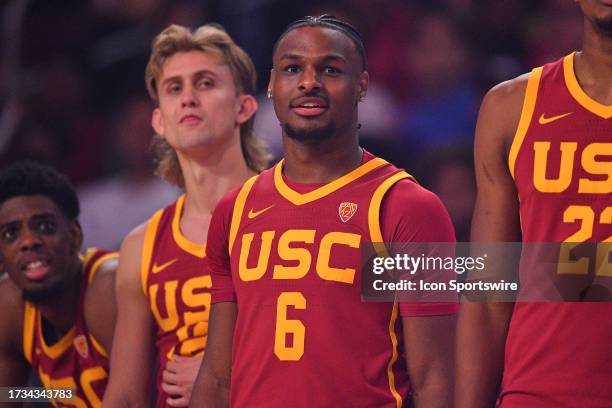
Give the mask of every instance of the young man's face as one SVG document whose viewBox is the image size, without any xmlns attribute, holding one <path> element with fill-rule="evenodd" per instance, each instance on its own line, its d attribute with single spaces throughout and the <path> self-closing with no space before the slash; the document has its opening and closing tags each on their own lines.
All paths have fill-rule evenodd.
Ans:
<svg viewBox="0 0 612 408">
<path fill-rule="evenodd" d="M 81 230 L 77 222 L 68 220 L 52 200 L 42 195 L 20 196 L 9 199 L 0 205 L 0 262 L 12 281 L 22 290 L 25 299 L 43 303 L 61 296 L 61 290 L 73 277 L 75 272 L 74 267 L 78 260 L 78 253 L 82 240 Z"/>
<path fill-rule="evenodd" d="M 215 54 L 199 51 L 177 52 L 165 62 L 157 82 L 157 87 L 159 98 L 159 107 L 154 110 L 152 122 L 155 131 L 166 139 L 169 144 L 178 151 L 189 151 L 193 149 L 209 149 L 215 145 L 222 144 L 239 131 L 239 126 L 246 121 L 240 114 L 243 95 L 238 95 L 230 69 L 223 61 L 222 57 Z"/>
<path fill-rule="evenodd" d="M 302 141 L 314 141 L 324 139 L 349 130 L 355 124 L 357 117 L 357 101 L 367 92 L 368 74 L 362 68 L 362 62 L 359 54 L 351 39 L 341 32 L 333 29 L 318 27 L 302 27 L 289 32 L 279 43 L 274 56 L 274 68 L 270 82 L 270 90 L 274 97 L 274 108 L 286 134 L 291 138 Z"/>
</svg>

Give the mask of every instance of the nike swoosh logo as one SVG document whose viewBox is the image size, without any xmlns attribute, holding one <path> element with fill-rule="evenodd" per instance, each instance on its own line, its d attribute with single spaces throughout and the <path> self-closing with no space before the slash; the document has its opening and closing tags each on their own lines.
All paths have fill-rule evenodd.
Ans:
<svg viewBox="0 0 612 408">
<path fill-rule="evenodd" d="M 253 211 L 253 209 L 250 209 L 248 214 L 248 218 L 251 219 L 255 218 L 275 206 L 273 205 L 270 206 L 258 211 Z"/>
<path fill-rule="evenodd" d="M 156 262 L 153 266 L 152 270 L 153 274 L 154 274 L 158 273 L 162 271 L 173 264 L 179 259 L 176 258 L 174 259 L 173 259 L 160 265 L 159 266 Z"/>
<path fill-rule="evenodd" d="M 570 112 L 563 114 L 546 118 L 544 114 L 541 115 L 538 121 L 539 124 L 544 125 L 555 121 L 570 115 L 574 113 L 573 112 Z"/>
</svg>

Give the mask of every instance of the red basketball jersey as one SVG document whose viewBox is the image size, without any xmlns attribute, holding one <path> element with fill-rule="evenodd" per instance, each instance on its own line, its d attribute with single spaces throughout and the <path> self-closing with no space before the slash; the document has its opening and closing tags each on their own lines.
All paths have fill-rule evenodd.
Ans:
<svg viewBox="0 0 612 408">
<path fill-rule="evenodd" d="M 591 99 L 581 88 L 574 73 L 574 53 L 562 59 L 533 70 L 529 79 L 520 123 L 510 151 L 509 164 L 519 193 L 521 224 L 524 242 L 612 242 L 612 106 L 604 106 Z M 505 370 L 500 401 L 502 407 L 609 407 L 612 403 L 612 361 L 610 349 L 612 342 L 612 305 L 608 303 L 516 303 L 506 344 Z M 592 275 L 599 281 L 612 279 L 612 266 L 610 262 L 610 245 L 598 244 L 596 251 L 579 262 L 560 262 L 555 277 Z M 521 281 L 533 279 L 538 270 L 535 258 L 524 256 L 521 260 Z"/>
<path fill-rule="evenodd" d="M 144 293 L 149 300 L 151 310 L 157 325 L 157 338 L 156 345 L 160 358 L 160 367 L 157 377 L 158 400 L 157 407 L 166 406 L 167 395 L 161 388 L 163 371 L 173 355 L 190 356 L 203 354 L 207 338 L 210 301 L 211 278 L 207 271 L 204 245 L 195 244 L 182 235 L 179 224 L 185 198 L 184 194 L 173 204 L 157 212 L 149 221 L 146 230 L 142 258 L 142 285 Z"/>
<path fill-rule="evenodd" d="M 209 258 L 213 281 L 213 302 L 236 301 L 238 310 L 232 352 L 231 405 L 238 407 L 340 407 L 401 407 L 409 391 L 398 305 L 393 303 L 366 303 L 361 301 L 361 246 L 368 242 L 384 242 L 378 217 L 383 197 L 392 186 L 400 184 L 410 192 L 409 197 L 416 197 L 426 191 L 411 181 L 409 175 L 381 159 L 365 153 L 365 163 L 348 174 L 328 184 L 314 187 L 286 181 L 282 173 L 283 162 L 251 179 L 238 192 L 234 192 L 221 201 L 214 213 L 209 234 L 226 234 L 226 246 L 209 243 Z M 427 305 L 406 314 L 448 314 L 456 311 L 456 304 Z M 447 221 L 441 240 L 452 240 L 452 228 Z M 448 221 L 448 214 L 435 212 L 435 217 Z M 400 203 L 399 209 L 410 208 L 410 203 Z"/>
<path fill-rule="evenodd" d="M 54 344 L 48 345 L 43 336 L 43 325 L 41 313 L 32 303 L 26 302 L 25 306 L 23 339 L 25 356 L 39 376 L 46 389 L 72 389 L 76 398 L 70 400 L 51 400 L 52 404 L 57 407 L 101 407 L 102 398 L 106 387 L 109 367 L 108 356 L 101 344 L 92 336 L 87 327 L 84 314 L 85 293 L 99 266 L 105 261 L 112 257 L 117 257 L 118 254 L 96 249 L 89 249 L 84 257 L 82 270 L 77 312 L 74 326 L 60 339 Z"/>
</svg>

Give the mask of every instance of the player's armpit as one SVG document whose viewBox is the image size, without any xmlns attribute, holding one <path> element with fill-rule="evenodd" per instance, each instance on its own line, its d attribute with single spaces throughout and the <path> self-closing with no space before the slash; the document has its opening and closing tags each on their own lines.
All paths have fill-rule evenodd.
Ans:
<svg viewBox="0 0 612 408">
<path fill-rule="evenodd" d="M 19 386 L 26 386 L 29 370 L 29 366 L 23 354 L 23 342 L 22 340 L 24 307 L 19 290 L 10 282 L 7 276 L 0 278 L 0 387 Z M 10 408 L 15 406 L 11 403 L 0 403 L 0 407 L 5 408 Z"/>
<path fill-rule="evenodd" d="M 402 317 L 408 371 L 415 408 L 427 407 L 428 408 L 451 407 L 453 394 L 453 355 L 456 321 L 456 315 L 452 314 L 444 316 L 412 317 Z"/>
<path fill-rule="evenodd" d="M 112 349 L 109 382 L 104 397 L 103 406 L 111 408 L 124 406 L 135 407 L 149 407 L 149 393 L 152 376 L 155 352 L 154 343 L 154 322 L 149 307 L 148 301 L 143 292 L 141 282 L 141 256 L 145 229 L 143 225 L 130 233 L 125 239 L 121 248 L 119 265 L 116 276 L 116 292 L 117 316 Z"/>
<path fill-rule="evenodd" d="M 212 407 L 228 407 L 230 398 L 231 369 L 232 353 L 232 343 L 237 313 L 236 302 L 223 302 L 212 304 L 209 325 L 209 334 L 207 344 L 207 348 L 204 359 L 195 383 L 189 407 L 207 408 Z"/>
</svg>

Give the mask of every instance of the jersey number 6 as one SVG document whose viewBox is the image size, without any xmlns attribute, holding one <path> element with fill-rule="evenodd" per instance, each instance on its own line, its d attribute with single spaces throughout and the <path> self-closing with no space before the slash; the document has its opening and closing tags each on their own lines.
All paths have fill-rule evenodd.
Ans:
<svg viewBox="0 0 612 408">
<path fill-rule="evenodd" d="M 300 360 L 304 353 L 305 327 L 303 323 L 299 320 L 293 320 L 287 319 L 287 311 L 290 306 L 296 309 L 306 310 L 306 300 L 301 292 L 284 292 L 279 295 L 277 302 L 276 325 L 274 348 L 275 355 L 282 361 L 296 361 Z M 291 345 L 287 346 L 288 340 L 288 335 L 292 335 Z"/>
</svg>

